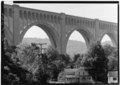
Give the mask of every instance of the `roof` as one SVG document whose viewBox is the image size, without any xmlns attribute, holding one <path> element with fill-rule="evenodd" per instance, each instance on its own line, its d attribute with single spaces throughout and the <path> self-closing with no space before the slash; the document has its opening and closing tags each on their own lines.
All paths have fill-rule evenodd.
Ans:
<svg viewBox="0 0 120 85">
<path fill-rule="evenodd" d="M 87 68 L 85 67 L 80 67 L 77 69 L 81 70 L 85 70 Z"/>
<path fill-rule="evenodd" d="M 64 77 L 69 78 L 77 78 L 77 76 L 73 75 L 67 75 Z"/>
<path fill-rule="evenodd" d="M 68 73 L 69 72 L 75 72 L 79 69 L 74 68 L 76 69 L 66 69 L 63 71 Z"/>
<path fill-rule="evenodd" d="M 118 77 L 118 71 L 109 71 L 108 74 L 109 77 Z"/>
<path fill-rule="evenodd" d="M 75 72 L 79 70 L 83 70 L 88 68 L 82 66 L 78 68 L 72 68 L 74 69 L 68 68 L 64 69 L 64 72 Z"/>
</svg>

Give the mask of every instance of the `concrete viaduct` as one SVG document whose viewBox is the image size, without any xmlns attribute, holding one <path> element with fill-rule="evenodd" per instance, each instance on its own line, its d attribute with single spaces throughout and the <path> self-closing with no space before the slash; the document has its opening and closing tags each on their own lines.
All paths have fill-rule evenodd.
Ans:
<svg viewBox="0 0 120 85">
<path fill-rule="evenodd" d="M 77 31 L 81 33 L 84 38 L 86 42 L 87 47 L 89 48 L 91 44 L 92 44 L 99 40 L 101 41 L 102 37 L 106 34 L 110 37 L 112 41 L 114 46 L 117 46 L 118 44 L 118 37 L 117 33 L 118 30 L 117 23 L 114 23 L 100 20 L 96 19 L 92 19 L 81 17 L 74 16 L 68 15 L 64 13 L 57 13 L 45 11 L 28 8 L 17 6 L 19 5 L 9 5 L 5 4 L 4 7 L 4 32 L 9 44 L 12 45 L 18 45 L 22 40 L 25 34 L 29 29 L 30 28 L 35 25 L 36 26 L 41 27 L 47 34 L 53 47 L 57 49 L 59 53 L 65 54 L 66 53 L 66 49 L 67 43 L 72 32 L 76 30 Z"/>
</svg>

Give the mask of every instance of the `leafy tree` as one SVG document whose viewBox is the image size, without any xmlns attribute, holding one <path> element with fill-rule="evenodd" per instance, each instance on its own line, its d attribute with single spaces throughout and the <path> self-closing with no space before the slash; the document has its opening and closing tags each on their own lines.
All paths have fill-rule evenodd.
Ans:
<svg viewBox="0 0 120 85">
<path fill-rule="evenodd" d="M 79 67 L 83 65 L 82 63 L 83 59 L 85 56 L 85 54 L 80 54 L 76 56 L 79 56 L 74 63 L 75 67 L 77 67 L 75 66 Z"/>
<path fill-rule="evenodd" d="M 111 55 L 107 58 L 109 59 L 108 66 L 108 70 L 110 71 L 119 69 L 118 68 L 118 58 L 112 57 L 115 55 Z"/>
<path fill-rule="evenodd" d="M 73 63 L 74 61 L 75 63 L 80 56 L 80 54 L 75 54 L 73 59 Z"/>
<path fill-rule="evenodd" d="M 108 64 L 108 59 L 106 57 L 104 50 L 101 45 L 100 42 L 98 42 L 94 45 L 91 45 L 93 46 L 89 49 L 87 57 L 84 63 L 85 66 L 91 68 L 89 69 L 88 70 L 89 74 L 92 76 L 95 81 L 99 81 L 105 83 L 107 83 L 107 77 L 108 69 L 107 62 Z"/>
<path fill-rule="evenodd" d="M 103 46 L 103 48 L 107 57 L 112 54 L 112 53 L 117 51 L 117 48 L 113 47 L 110 45 L 107 44 Z"/>
<path fill-rule="evenodd" d="M 62 62 L 63 61 L 65 64 L 65 66 L 69 65 L 71 63 L 71 59 L 69 55 L 67 54 L 60 54 L 59 56 Z"/>
<path fill-rule="evenodd" d="M 49 75 L 48 71 L 49 73 L 48 68 L 48 59 L 46 54 L 41 54 L 41 57 L 38 69 L 36 74 L 37 78 L 40 83 L 47 83 L 47 80 L 49 79 Z"/>
<path fill-rule="evenodd" d="M 16 82 L 25 84 L 37 82 L 35 83 L 47 83 L 48 80 L 52 79 L 57 80 L 58 74 L 64 69 L 66 65 L 68 65 L 70 61 L 70 57 L 67 55 L 59 55 L 55 48 L 49 47 L 46 53 L 42 54 L 39 53 L 39 49 L 41 49 L 34 43 L 32 43 L 32 44 L 23 48 L 20 47 L 18 48 L 14 46 L 8 46 L 6 44 L 5 53 L 5 57 L 1 58 L 3 59 L 1 60 L 5 62 L 2 62 L 2 71 L 4 72 L 2 78 L 3 80 L 1 81 L 5 82 L 7 81 L 8 83 L 13 84 L 13 83 L 16 84 Z"/>
<path fill-rule="evenodd" d="M 103 46 L 105 53 L 109 61 L 108 64 L 108 70 L 111 70 L 109 71 L 116 69 L 117 68 L 118 70 L 118 49 L 115 47 L 110 46 L 112 45 L 106 45 L 104 46 Z"/>
<path fill-rule="evenodd" d="M 57 50 L 51 46 L 50 45 L 47 49 L 46 53 L 47 57 L 48 55 L 49 61 L 53 61 L 57 59 L 58 58 L 59 60 L 59 54 Z"/>
<path fill-rule="evenodd" d="M 26 74 L 30 74 L 30 72 L 20 66 L 18 62 L 19 62 L 19 59 L 15 58 L 12 58 L 16 56 L 16 52 L 11 52 L 10 50 L 10 53 L 8 49 L 4 54 L 2 58 L 2 83 L 4 84 L 8 84 L 6 83 L 10 84 L 14 84 L 18 83 L 19 85 L 20 81 L 22 83 L 28 83 L 28 81 L 26 79 Z"/>
<path fill-rule="evenodd" d="M 2 58 L 2 79 L 3 79 L 2 81 L 3 83 L 16 84 L 16 82 L 19 83 L 27 84 L 31 83 L 35 83 L 33 82 L 36 81 L 35 74 L 36 73 L 38 69 L 39 61 L 40 57 L 37 55 L 39 54 L 37 50 L 38 50 L 37 45 L 34 49 L 33 46 L 27 46 L 23 49 L 19 48 L 15 46 L 9 46 L 8 44 L 6 45 L 5 43 L 6 47 L 4 51 L 5 52 Z"/>
<path fill-rule="evenodd" d="M 51 47 L 49 47 L 46 52 L 47 53 L 45 53 L 41 55 L 41 60 L 40 58 L 41 62 L 40 60 L 41 63 L 39 63 L 39 69 L 37 74 L 36 74 L 40 82 L 41 80 L 43 84 L 44 83 L 48 83 L 46 82 L 51 79 L 57 81 L 58 76 L 59 74 L 65 67 L 69 62 L 68 63 L 69 59 L 69 56 L 65 55 L 58 55 L 60 54 L 56 51 L 57 50 Z"/>
</svg>

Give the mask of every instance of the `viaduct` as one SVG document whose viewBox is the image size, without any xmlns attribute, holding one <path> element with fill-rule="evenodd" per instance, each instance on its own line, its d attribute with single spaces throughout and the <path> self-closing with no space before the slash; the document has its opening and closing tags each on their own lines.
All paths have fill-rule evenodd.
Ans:
<svg viewBox="0 0 120 85">
<path fill-rule="evenodd" d="M 70 36 L 75 30 L 82 34 L 83 38 L 84 37 L 87 47 L 89 48 L 91 44 L 92 44 L 98 41 L 99 39 L 101 42 L 102 37 L 106 34 L 110 37 L 113 43 L 113 45 L 117 47 L 118 43 L 118 30 L 117 23 L 114 23 L 100 20 L 96 19 L 92 19 L 81 17 L 74 16 L 65 14 L 66 13 L 57 13 L 45 11 L 33 9 L 29 8 L 21 7 L 18 5 L 9 5 L 5 4 L 4 7 L 4 32 L 9 44 L 12 45 L 18 45 L 22 40 L 26 32 L 33 26 L 37 26 L 42 28 L 47 34 L 53 47 L 57 49 L 59 53 L 65 54 L 66 52 L 66 47 Z"/>
</svg>

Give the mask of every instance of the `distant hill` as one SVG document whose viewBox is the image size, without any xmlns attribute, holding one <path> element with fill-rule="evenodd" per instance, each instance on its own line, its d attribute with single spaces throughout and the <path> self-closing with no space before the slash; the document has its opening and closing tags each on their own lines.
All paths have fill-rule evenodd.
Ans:
<svg viewBox="0 0 120 85">
<path fill-rule="evenodd" d="M 25 38 L 21 41 L 23 42 L 19 45 L 23 46 L 30 45 L 32 43 L 47 43 L 47 45 L 42 46 L 46 48 L 50 45 L 50 43 L 49 39 L 45 38 L 47 39 L 37 38 Z"/>
<path fill-rule="evenodd" d="M 101 44 L 103 45 L 108 44 L 112 46 L 113 46 L 112 42 L 110 41 L 105 41 L 105 42 Z"/>
<path fill-rule="evenodd" d="M 72 40 L 69 40 L 67 47 L 67 53 L 72 57 L 75 55 L 73 54 L 81 53 L 85 53 L 87 50 L 86 44 L 84 42 Z"/>
<path fill-rule="evenodd" d="M 69 40 L 67 47 L 67 53 L 69 54 L 71 58 L 75 55 L 73 54 L 81 53 L 85 53 L 87 50 L 86 44 L 84 42 L 72 40 Z M 47 48 L 50 44 L 50 43 L 49 39 L 45 38 L 47 39 L 35 38 L 24 38 L 21 44 L 19 45 L 24 46 L 29 45 L 34 42 L 35 43 L 47 43 L 47 45 L 43 46 L 43 47 Z M 107 41 L 103 43 L 103 45 L 108 44 L 112 45 L 112 42 L 108 41 Z"/>
</svg>

